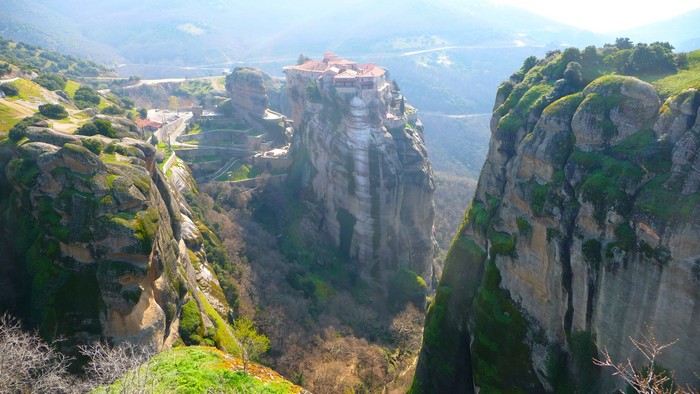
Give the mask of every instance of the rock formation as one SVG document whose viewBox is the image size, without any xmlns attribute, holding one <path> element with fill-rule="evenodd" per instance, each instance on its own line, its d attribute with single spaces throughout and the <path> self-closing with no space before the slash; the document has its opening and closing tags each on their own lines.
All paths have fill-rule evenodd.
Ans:
<svg viewBox="0 0 700 394">
<path fill-rule="evenodd" d="M 101 136 L 86 137 L 63 134 L 50 129 L 29 127 L 25 139 L 16 142 L 6 139 L 0 146 L 0 204 L 2 208 L 0 245 L 13 245 L 0 256 L 0 270 L 5 278 L 11 278 L 12 294 L 0 293 L 0 306 L 7 307 L 49 338 L 64 337 L 70 345 L 105 339 L 115 342 L 129 340 L 161 348 L 168 346 L 180 337 L 179 324 L 184 304 L 193 301 L 203 326 L 214 329 L 229 308 L 207 259 L 199 227 L 194 222 L 186 202 L 157 166 L 155 148 L 150 144 L 131 138 L 112 139 Z"/>
<path fill-rule="evenodd" d="M 679 344 L 668 349 L 658 361 L 660 366 L 674 371 L 679 382 L 697 385 L 700 368 L 700 285 L 700 245 L 697 241 L 700 228 L 700 199 L 697 167 L 700 95 L 696 89 L 678 90 L 662 103 L 654 86 L 633 77 L 596 75 L 594 65 L 584 66 L 583 74 L 591 76 L 587 82 L 569 78 L 563 71 L 572 62 L 584 61 L 577 50 L 569 50 L 524 68 L 500 87 L 494 108 L 490 148 L 472 204 L 450 250 L 435 299 L 428 312 L 422 350 L 411 392 L 485 392 L 522 390 L 526 392 L 590 390 L 609 391 L 623 384 L 591 365 L 597 350 L 607 349 L 614 360 L 631 359 L 640 366 L 643 361 L 628 337 L 638 338 L 651 326 L 661 344 L 679 339 Z"/>
<path fill-rule="evenodd" d="M 416 111 L 407 104 L 399 92 L 391 92 L 392 85 L 385 80 L 382 68 L 376 85 L 363 89 L 351 87 L 335 88 L 328 84 L 321 87 L 320 73 L 311 75 L 287 70 L 287 83 L 296 130 L 292 144 L 293 165 L 290 180 L 293 185 L 309 189 L 306 195 L 313 201 L 319 228 L 331 236 L 342 253 L 358 261 L 360 273 L 385 281 L 401 267 L 409 268 L 426 279 L 430 277 L 434 246 L 432 233 L 434 217 L 433 193 L 435 186 L 423 139 L 422 126 L 416 115 Z"/>
<path fill-rule="evenodd" d="M 240 114 L 250 116 L 249 122 L 253 123 L 263 118 L 269 105 L 269 101 L 265 84 L 265 79 L 271 78 L 260 70 L 247 67 L 238 67 L 226 78 L 226 88 L 227 92 L 231 98 L 232 105 Z"/>
</svg>

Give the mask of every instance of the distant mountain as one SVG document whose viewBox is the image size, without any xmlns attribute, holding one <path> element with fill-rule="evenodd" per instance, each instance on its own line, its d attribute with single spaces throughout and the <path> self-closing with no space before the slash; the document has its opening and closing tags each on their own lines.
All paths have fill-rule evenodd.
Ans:
<svg viewBox="0 0 700 394">
<path fill-rule="evenodd" d="M 668 41 L 675 46 L 677 51 L 682 51 L 686 52 L 695 50 L 700 48 L 700 21 L 700 7 L 698 9 L 670 19 L 627 31 L 621 32 L 617 36 L 626 36 L 636 42 Z"/>
<path fill-rule="evenodd" d="M 366 0 L 332 4 L 318 0 L 304 0 L 288 4 L 267 0 L 233 5 L 223 0 L 192 2 L 177 0 L 97 2 L 85 0 L 6 0 L 0 8 L 0 33 L 8 38 L 122 65 L 116 69 L 124 76 L 139 75 L 148 78 L 217 75 L 237 64 L 254 65 L 274 75 L 281 75 L 281 66 L 294 62 L 300 52 L 314 57 L 329 49 L 356 60 L 377 62 L 387 66 L 417 106 L 425 110 L 457 114 L 488 112 L 493 101 L 492 91 L 528 55 L 543 55 L 548 50 L 571 44 L 584 45 L 601 42 L 600 37 L 516 8 L 496 5 L 480 0 L 464 4 L 456 1 L 392 0 L 380 3 Z"/>
</svg>

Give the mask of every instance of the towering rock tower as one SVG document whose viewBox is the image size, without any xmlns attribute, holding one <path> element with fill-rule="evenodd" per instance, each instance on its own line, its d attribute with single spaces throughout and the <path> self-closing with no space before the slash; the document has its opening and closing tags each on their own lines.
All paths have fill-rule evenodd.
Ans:
<svg viewBox="0 0 700 394">
<path fill-rule="evenodd" d="M 359 262 L 361 273 L 382 280 L 388 279 L 390 274 L 401 268 L 408 268 L 427 279 L 430 275 L 434 249 L 433 227 L 434 217 L 434 182 L 423 139 L 423 129 L 416 112 L 389 80 L 387 70 L 373 64 L 361 65 L 326 52 L 322 61 L 308 61 L 300 65 L 284 67 L 296 131 L 292 146 L 294 164 L 301 186 L 309 190 L 320 218 L 319 226 L 333 238 L 343 253 Z"/>
</svg>

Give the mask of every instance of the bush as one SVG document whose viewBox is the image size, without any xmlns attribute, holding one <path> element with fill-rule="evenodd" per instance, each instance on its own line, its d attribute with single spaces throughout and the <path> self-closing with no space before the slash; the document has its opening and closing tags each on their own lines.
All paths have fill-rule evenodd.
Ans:
<svg viewBox="0 0 700 394">
<path fill-rule="evenodd" d="M 529 235 L 532 231 L 532 226 L 524 217 L 520 216 L 516 217 L 516 222 L 520 235 L 525 235 L 523 236 Z"/>
<path fill-rule="evenodd" d="M 38 107 L 40 114 L 48 118 L 53 119 L 63 119 L 68 117 L 68 114 L 64 107 L 58 104 L 43 104 Z"/>
<path fill-rule="evenodd" d="M 48 73 L 39 76 L 32 81 L 47 89 L 53 91 L 66 89 L 65 88 L 67 81 L 64 77 L 59 74 L 53 73 Z"/>
<path fill-rule="evenodd" d="M 15 125 L 9 130 L 9 132 L 8 137 L 13 141 L 18 141 L 25 137 L 26 133 L 27 127 L 25 124 L 19 123 Z"/>
<path fill-rule="evenodd" d="M 115 105 L 112 105 L 105 108 L 101 111 L 103 114 L 110 115 L 120 115 L 124 113 L 123 109 Z"/>
<path fill-rule="evenodd" d="M 40 115 L 34 115 L 32 116 L 26 117 L 12 127 L 9 131 L 9 138 L 13 141 L 18 141 L 25 137 L 26 133 L 28 127 L 32 125 L 38 121 L 44 119 L 44 117 Z"/>
<path fill-rule="evenodd" d="M 316 103 L 320 103 L 322 102 L 322 98 L 320 90 L 318 88 L 317 84 L 313 82 L 311 82 L 306 86 L 305 91 L 307 97 L 310 102 Z"/>
<path fill-rule="evenodd" d="M 2 63 L 4 64 L 0 64 L 0 76 L 3 76 L 10 73 L 12 71 L 10 65 L 6 63 Z"/>
<path fill-rule="evenodd" d="M 390 283 L 389 296 L 389 301 L 392 306 L 399 309 L 409 302 L 411 302 L 415 305 L 420 308 L 424 307 L 425 301 L 425 293 L 427 286 L 424 280 L 414 272 L 406 268 L 403 268 L 395 274 Z"/>
<path fill-rule="evenodd" d="M 5 84 L 0 84 L 0 90 L 7 96 L 15 96 L 19 95 L 19 89 L 15 84 L 11 83 L 3 83 Z"/>
<path fill-rule="evenodd" d="M 86 139 L 82 141 L 84 146 L 93 153 L 97 154 L 98 155 L 102 152 L 103 148 L 103 146 L 101 142 L 97 140 L 93 139 Z"/>
<path fill-rule="evenodd" d="M 77 134 L 81 135 L 90 136 L 100 134 L 112 138 L 116 138 L 116 132 L 109 121 L 101 119 L 95 119 L 94 121 L 87 123 L 77 129 Z"/>
<path fill-rule="evenodd" d="M 101 99 L 97 91 L 88 86 L 83 85 L 78 88 L 75 93 L 74 98 L 75 103 L 78 108 L 82 109 L 99 105 Z"/>
</svg>

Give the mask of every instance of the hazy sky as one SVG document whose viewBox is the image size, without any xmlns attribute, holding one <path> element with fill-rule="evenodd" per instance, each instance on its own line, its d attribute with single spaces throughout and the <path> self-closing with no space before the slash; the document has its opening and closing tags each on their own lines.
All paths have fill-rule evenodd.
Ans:
<svg viewBox="0 0 700 394">
<path fill-rule="evenodd" d="M 506 4 L 526 9 L 546 17 L 557 20 L 563 23 L 597 32 L 606 33 L 619 31 L 640 26 L 670 18 L 700 7 L 700 0 L 667 0 L 657 1 L 635 0 L 490 0 L 498 4 Z"/>
</svg>

